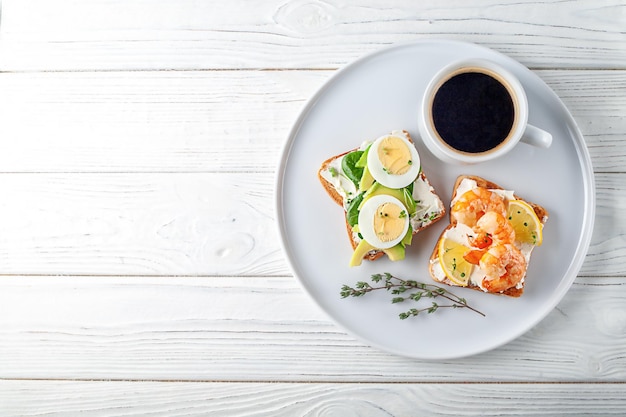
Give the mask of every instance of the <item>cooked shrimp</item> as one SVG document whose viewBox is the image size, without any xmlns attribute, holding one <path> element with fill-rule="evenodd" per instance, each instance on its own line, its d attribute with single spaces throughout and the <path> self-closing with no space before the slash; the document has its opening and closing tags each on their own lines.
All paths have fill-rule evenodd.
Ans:
<svg viewBox="0 0 626 417">
<path fill-rule="evenodd" d="M 487 249 L 477 249 L 475 250 L 471 250 L 467 252 L 463 255 L 463 258 L 468 262 L 474 265 L 479 265 L 480 260 L 482 257 L 487 251 Z"/>
<path fill-rule="evenodd" d="M 453 205 L 451 209 L 451 215 L 452 219 L 458 222 L 474 227 L 479 219 L 488 211 L 494 211 L 499 213 L 504 217 L 506 214 L 506 206 L 503 198 L 497 194 L 481 187 L 477 187 L 468 191 L 461 195 L 457 201 Z"/>
<path fill-rule="evenodd" d="M 512 226 L 505 216 L 495 211 L 489 211 L 479 218 L 473 230 L 476 234 L 475 236 L 470 236 L 469 240 L 472 246 L 483 249 L 495 244 L 513 243 L 515 239 L 515 232 Z"/>
<path fill-rule="evenodd" d="M 509 221 L 499 213 L 494 211 L 488 211 L 477 221 L 476 225 L 473 229 L 475 235 L 467 237 L 473 248 L 478 248 L 469 251 L 463 256 L 465 260 L 475 265 L 479 265 L 480 260 L 491 246 L 513 243 L 515 239 L 515 232 Z"/>
<path fill-rule="evenodd" d="M 500 292 L 513 287 L 520 282 L 526 273 L 527 263 L 525 258 L 521 251 L 511 244 L 507 243 L 493 246 L 481 257 L 479 264 L 486 276 L 483 278 L 482 285 L 488 292 Z"/>
</svg>

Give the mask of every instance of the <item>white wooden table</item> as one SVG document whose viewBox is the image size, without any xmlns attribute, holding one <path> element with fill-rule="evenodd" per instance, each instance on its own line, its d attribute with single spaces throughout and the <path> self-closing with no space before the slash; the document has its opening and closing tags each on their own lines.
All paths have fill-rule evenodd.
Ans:
<svg viewBox="0 0 626 417">
<path fill-rule="evenodd" d="M 289 1 L 3 0 L 0 27 L 0 416 L 250 416 L 626 415 L 626 45 L 626 4 L 624 0 L 520 1 Z M 443 38 L 474 42 L 507 54 L 532 69 L 562 98 L 581 128 L 593 160 L 597 193 L 597 209 L 593 239 L 582 270 L 565 298 L 540 324 L 514 342 L 479 356 L 447 361 L 408 360 L 379 351 L 345 333 L 309 300 L 290 272 L 279 244 L 274 207 L 274 176 L 281 149 L 290 127 L 307 99 L 340 68 L 363 55 L 400 41 Z"/>
</svg>

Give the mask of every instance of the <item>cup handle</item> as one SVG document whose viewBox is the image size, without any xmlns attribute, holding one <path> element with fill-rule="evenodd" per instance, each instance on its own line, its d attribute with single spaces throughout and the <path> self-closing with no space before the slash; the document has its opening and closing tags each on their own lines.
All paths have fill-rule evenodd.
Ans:
<svg viewBox="0 0 626 417">
<path fill-rule="evenodd" d="M 528 124 L 522 137 L 520 141 L 537 147 L 544 148 L 550 148 L 552 141 L 552 136 L 550 133 L 529 124 Z"/>
</svg>

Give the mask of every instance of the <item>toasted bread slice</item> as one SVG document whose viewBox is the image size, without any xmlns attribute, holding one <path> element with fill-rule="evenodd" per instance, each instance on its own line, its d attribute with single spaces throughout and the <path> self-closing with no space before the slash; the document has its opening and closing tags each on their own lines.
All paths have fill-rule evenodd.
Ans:
<svg viewBox="0 0 626 417">
<path fill-rule="evenodd" d="M 351 152 L 358 150 L 358 147 L 353 149 L 331 157 L 324 161 L 319 169 L 317 174 L 320 182 L 327 193 L 335 203 L 341 206 L 344 210 L 344 216 L 346 229 L 352 249 L 356 249 L 360 241 L 358 234 L 354 232 L 348 221 L 346 206 L 350 196 L 342 195 L 335 185 L 325 177 L 324 173 L 328 171 L 332 164 Z M 435 192 L 422 169 L 414 183 L 420 182 L 425 186 L 421 188 L 427 189 L 436 208 L 428 217 L 428 221 L 421 222 L 418 227 L 413 227 L 413 235 L 436 222 L 445 216 L 445 207 L 439 196 Z M 385 254 L 382 250 L 376 249 L 368 252 L 363 258 L 372 261 L 378 259 Z M 410 135 L 406 130 L 390 132 L 395 135 L 402 135 L 412 142 Z"/>
<path fill-rule="evenodd" d="M 459 286 L 454 282 L 446 277 L 438 267 L 439 263 L 439 251 L 440 243 L 448 231 L 457 226 L 457 224 L 450 212 L 450 223 L 442 232 L 435 246 L 430 259 L 429 271 L 433 280 L 452 286 Z M 461 189 L 461 185 L 464 180 L 474 181 L 476 186 L 490 190 L 506 190 L 499 185 L 481 177 L 468 175 L 458 176 L 455 182 L 451 201 L 454 202 Z M 513 199 L 523 201 L 532 207 L 543 227 L 549 218 L 547 210 L 543 207 L 537 204 L 525 200 L 516 194 L 512 194 Z M 525 273 L 524 276 L 518 284 L 503 291 L 496 293 L 512 297 L 518 297 L 522 295 L 524 291 L 525 279 Z M 467 288 L 478 290 L 484 292 L 488 292 L 479 285 L 473 279 L 468 282 Z M 528 245 L 522 250 L 529 264 L 531 253 L 534 247 Z M 480 275 L 477 276 L 480 280 Z"/>
<path fill-rule="evenodd" d="M 323 162 L 318 172 L 318 178 L 325 190 L 335 203 L 343 207 L 344 203 L 344 198 L 338 191 L 334 185 L 329 181 L 324 178 L 322 173 L 327 170 L 328 170 L 332 162 L 344 156 L 353 151 L 359 149 L 357 148 L 351 150 L 337 155 L 329 158 Z"/>
</svg>

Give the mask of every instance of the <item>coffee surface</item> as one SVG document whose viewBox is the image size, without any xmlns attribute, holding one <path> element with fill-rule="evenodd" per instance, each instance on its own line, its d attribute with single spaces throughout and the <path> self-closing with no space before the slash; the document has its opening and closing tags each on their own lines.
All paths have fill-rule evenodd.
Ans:
<svg viewBox="0 0 626 417">
<path fill-rule="evenodd" d="M 513 100 L 506 88 L 503 84 L 491 76 L 483 73 L 475 72 L 464 72 L 456 75 L 445 81 L 436 93 L 433 101 L 432 112 L 434 126 L 442 139 L 450 146 L 463 152 L 474 153 L 485 152 L 495 148 L 506 139 L 512 128 L 515 116 Z"/>
</svg>

